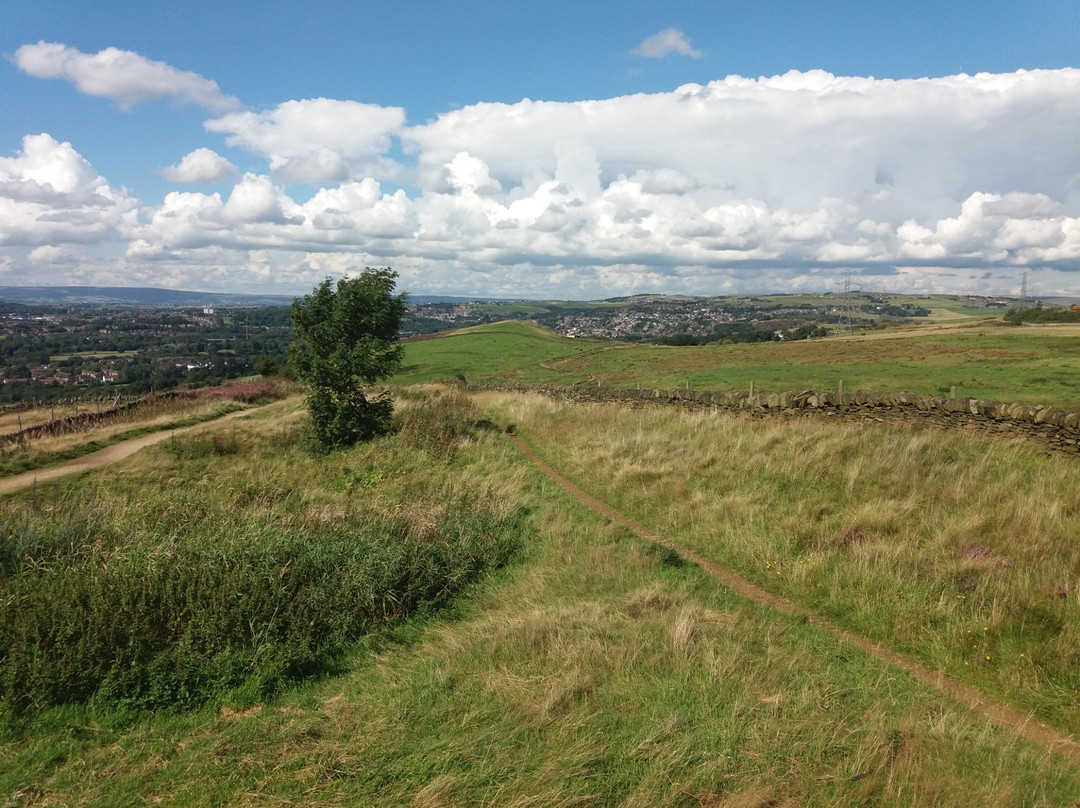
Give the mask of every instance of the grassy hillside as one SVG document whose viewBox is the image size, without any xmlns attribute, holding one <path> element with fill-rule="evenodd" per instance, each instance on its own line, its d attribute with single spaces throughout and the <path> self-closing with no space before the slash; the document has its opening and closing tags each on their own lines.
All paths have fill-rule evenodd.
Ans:
<svg viewBox="0 0 1080 808">
<path fill-rule="evenodd" d="M 463 376 L 470 380 L 479 379 L 509 381 L 549 381 L 569 379 L 575 381 L 587 378 L 583 375 L 548 369 L 547 365 L 552 360 L 580 354 L 603 344 L 589 340 L 571 340 L 538 325 L 519 321 L 505 321 L 495 324 L 468 328 L 406 343 L 404 365 L 392 381 L 399 384 L 415 384 Z"/>
<path fill-rule="evenodd" d="M 387 507 L 356 494 L 370 470 L 358 470 L 355 485 L 349 469 L 330 469 L 301 452 L 295 416 L 269 432 L 248 425 L 173 437 L 140 455 L 142 468 L 132 477 L 130 464 L 97 476 L 102 483 L 89 489 L 73 483 L 69 491 L 38 486 L 0 505 L 0 707 L 16 715 L 30 707 L 91 701 L 149 710 L 196 705 L 235 688 L 259 694 L 333 666 L 344 649 L 377 626 L 448 598 L 487 568 L 505 563 L 520 543 L 519 519 L 479 492 L 431 477 L 398 497 L 409 508 Z M 426 445 L 465 415 L 435 411 L 433 420 L 404 420 L 398 443 Z M 406 475 L 399 463 L 369 473 Z M 452 441 L 432 443 L 443 456 L 454 449 Z M 283 415 L 299 411 L 295 398 L 284 410 L 269 404 Z"/>
<path fill-rule="evenodd" d="M 976 685 L 1069 732 L 1080 724 L 1080 552 L 1073 537 L 1080 533 L 1080 466 L 1073 457 L 1047 454 L 1022 442 L 997 441 L 960 432 L 906 426 L 865 428 L 821 422 L 759 421 L 740 416 L 594 405 L 570 405 L 507 398 L 500 411 L 545 457 L 588 491 L 679 544 L 735 570 L 761 586 L 838 620 L 846 627 Z"/>
<path fill-rule="evenodd" d="M 782 343 L 680 347 L 570 340 L 528 324 L 509 322 L 469 329 L 406 345 L 405 368 L 394 381 L 404 383 L 452 377 L 460 372 L 471 381 L 512 381 L 570 384 L 592 379 L 608 385 L 731 390 L 747 389 L 752 381 L 758 390 L 835 390 L 841 380 L 847 390 L 864 389 L 879 391 L 907 390 L 947 396 L 955 385 L 958 396 L 1054 405 L 1073 410 L 1080 409 L 1080 327 L 1012 328 L 999 325 L 908 327 L 861 336 Z"/>
<path fill-rule="evenodd" d="M 167 569 L 191 549 L 270 557 L 276 540 L 295 535 L 289 560 L 253 568 L 260 574 L 241 589 L 222 588 L 216 609 L 266 584 L 268 594 L 317 554 L 343 551 L 334 534 L 366 536 L 367 516 L 403 521 L 417 553 L 471 535 L 460 509 L 512 516 L 529 509 L 529 533 L 517 534 L 513 517 L 497 535 L 525 538 L 516 560 L 454 592 L 454 601 L 367 630 L 327 668 L 273 698 L 248 683 L 211 692 L 207 706 L 147 714 L 100 699 L 7 718 L 0 735 L 0 805 L 590 805 L 739 806 L 1064 805 L 1080 794 L 1080 771 L 804 621 L 753 604 L 718 585 L 710 576 L 586 510 L 549 482 L 488 421 L 516 426 L 564 471 L 649 524 L 745 570 L 759 580 L 898 643 L 923 644 L 946 661 L 957 627 L 982 629 L 1002 659 L 972 678 L 1017 699 L 1072 687 L 1054 665 L 1069 663 L 1072 629 L 1063 627 L 1055 660 L 1046 634 L 1054 618 L 1074 623 L 1075 590 L 1062 600 L 1053 592 L 1030 638 L 1012 622 L 1014 603 L 1053 570 L 1076 569 L 1060 537 L 1078 518 L 1073 477 L 1010 446 L 1002 450 L 959 434 L 926 443 L 928 467 L 906 474 L 890 508 L 874 507 L 899 470 L 880 459 L 904 440 L 893 431 L 848 429 L 800 436 L 760 422 L 732 418 L 634 412 L 621 408 L 569 408 L 536 397 L 484 394 L 469 402 L 428 390 L 403 393 L 399 434 L 316 461 L 296 448 L 302 414 L 294 401 L 273 404 L 217 435 L 165 444 L 113 469 L 7 501 L 5 515 L 26 522 L 21 533 L 101 529 L 104 540 L 80 557 L 89 564 L 123 540 L 139 553 L 109 557 L 97 572 Z M 939 559 L 898 605 L 868 587 L 887 582 L 932 546 Z M 925 593 L 975 562 L 980 579 L 963 604 L 928 601 Z M 16 575 L 48 577 L 67 560 L 15 552 Z M 277 659 L 271 617 L 250 621 L 252 646 Z M 962 503 L 1001 500 L 988 519 L 1011 513 L 999 528 L 976 521 Z M 1032 508 L 1032 494 L 1063 473 L 1046 515 Z M 949 556 L 986 528 L 988 555 Z M 868 538 L 841 544 L 830 540 L 851 518 Z M 412 567 L 416 575 L 439 575 L 458 553 Z M 834 593 L 860 570 L 870 583 L 846 597 Z M 956 644 L 957 661 L 986 654 Z M 924 535 L 934 516 L 946 523 L 937 534 Z M 981 457 L 983 471 L 958 473 Z M 1006 657 L 1024 647 L 1030 662 Z"/>
</svg>

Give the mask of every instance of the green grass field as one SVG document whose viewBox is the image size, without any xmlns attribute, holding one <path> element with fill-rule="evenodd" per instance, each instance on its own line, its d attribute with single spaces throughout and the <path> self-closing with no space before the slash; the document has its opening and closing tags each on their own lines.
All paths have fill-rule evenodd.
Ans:
<svg viewBox="0 0 1080 808">
<path fill-rule="evenodd" d="M 759 421 L 717 413 L 689 414 L 661 408 L 556 404 L 515 398 L 499 413 L 557 467 L 596 496 L 678 543 L 887 646 L 918 657 L 932 668 L 971 682 L 1066 732 L 1080 725 L 1080 655 L 1080 551 L 1072 539 L 1080 530 L 1080 469 L 1074 457 L 1047 454 L 1028 444 L 906 426 L 863 429 L 823 422 Z"/>
<path fill-rule="evenodd" d="M 214 402 L 195 407 L 174 407 L 162 412 L 155 418 L 122 419 L 84 432 L 39 438 L 29 442 L 5 447 L 0 455 L 0 478 L 54 466 L 92 453 L 112 445 L 148 434 L 180 428 L 216 419 L 243 407 L 235 402 Z"/>
<path fill-rule="evenodd" d="M 951 485 L 917 467 L 904 475 L 893 524 L 874 502 L 896 468 L 881 468 L 886 450 L 917 438 L 851 429 L 802 435 L 740 418 L 634 412 L 623 408 L 567 407 L 536 397 L 488 393 L 472 398 L 409 389 L 400 394 L 401 432 L 320 460 L 298 449 L 302 414 L 295 401 L 278 402 L 217 435 L 157 446 L 122 465 L 9 501 L 5 514 L 72 532 L 75 512 L 100 515 L 107 540 L 77 557 L 91 562 L 110 546 L 130 542 L 140 553 L 104 559 L 117 575 L 146 566 L 151 579 L 202 552 L 268 554 L 279 536 L 321 536 L 374 512 L 394 516 L 441 544 L 457 504 L 471 501 L 505 515 L 528 509 L 530 532 L 516 559 L 456 593 L 455 599 L 368 632 L 334 666 L 271 697 L 249 687 L 210 692 L 207 705 L 148 713 L 98 700 L 8 716 L 0 734 L 0 805 L 43 805 L 702 806 L 1060 806 L 1080 795 L 1080 772 L 1063 758 L 1049 754 L 831 635 L 727 591 L 697 567 L 641 541 L 581 506 L 539 473 L 502 433 L 485 425 L 512 422 L 566 473 L 649 524 L 752 571 L 755 578 L 902 645 L 882 627 L 893 623 L 933 649 L 952 644 L 955 626 L 991 625 L 996 656 L 1025 639 L 1004 627 L 1009 597 L 1054 566 L 1074 567 L 1068 548 L 1052 549 L 1077 518 L 1073 477 L 1012 447 L 1003 450 L 961 434 L 930 442 L 926 465 L 941 466 Z M 861 593 L 901 575 L 924 546 L 963 547 L 980 527 L 962 505 L 992 483 L 982 497 L 1015 516 L 984 541 L 1015 566 L 980 568 L 989 590 L 976 589 L 964 622 L 950 599 L 940 621 L 920 584 L 898 605 L 876 592 L 869 610 L 827 593 L 852 570 L 871 574 Z M 994 662 L 999 675 L 972 676 L 1008 695 L 1069 690 L 1042 645 L 1029 647 L 1030 665 Z M 255 570 L 291 582 L 320 543 L 297 543 L 293 562 Z M 829 545 L 851 507 L 869 539 L 859 547 Z M 1022 521 L 1034 493 L 1062 473 L 1044 521 Z M 923 524 L 939 512 L 949 525 L 937 538 L 923 536 Z M 951 581 L 956 558 L 943 556 L 930 573 Z M 803 469 L 822 465 L 808 444 L 833 459 L 824 479 Z M 225 586 L 211 608 L 227 610 L 238 594 Z M 951 474 L 951 467 L 983 458 L 979 474 Z M 1071 621 L 1076 598 L 1049 604 Z M 809 552 L 828 554 L 827 564 L 799 563 Z M 1062 664 L 1076 645 L 1062 635 Z M 960 634 L 955 659 L 971 659 Z M 23 575 L 50 575 L 22 564 Z M 265 626 L 249 626 L 257 644 Z M 206 575 L 200 587 L 229 576 Z M 329 541 L 325 554 L 348 546 Z"/>
<path fill-rule="evenodd" d="M 142 435 L 189 426 L 218 418 L 252 403 L 251 394 L 255 390 L 255 400 L 265 401 L 296 393 L 296 386 L 282 380 L 266 383 L 259 377 L 248 377 L 219 388 L 208 389 L 198 396 L 150 397 L 136 407 L 122 411 L 97 423 L 70 426 L 72 431 L 61 430 L 16 443 L 7 443 L 0 451 L 0 478 L 56 465 Z M 59 418 L 80 414 L 79 405 L 67 405 L 63 408 L 43 407 L 23 413 L 10 413 L 0 420 L 0 427 L 9 432 L 25 417 L 28 426 L 43 423 L 55 415 Z M 83 404 L 82 413 L 96 411 Z"/>
<path fill-rule="evenodd" d="M 571 378 L 572 374 L 547 368 L 550 361 L 576 355 L 604 344 L 589 340 L 570 340 L 537 325 L 516 321 L 505 321 L 500 323 L 463 329 L 435 337 L 406 343 L 404 361 L 401 369 L 392 381 L 397 384 L 416 384 L 463 376 L 469 380 L 530 381 L 555 381 Z"/>
<path fill-rule="evenodd" d="M 51 362 L 58 362 L 76 358 L 93 359 L 116 358 L 135 356 L 139 354 L 137 350 L 129 351 L 87 351 L 53 355 L 49 358 Z"/>
<path fill-rule="evenodd" d="M 469 381 L 508 381 L 569 384 L 595 380 L 605 385 L 730 390 L 747 389 L 752 381 L 758 391 L 836 390 L 842 380 L 846 390 L 911 391 L 947 397 L 955 385 L 957 396 L 1057 406 L 1080 411 L 1080 328 L 1012 328 L 993 323 L 968 327 L 928 326 L 902 328 L 856 336 L 783 343 L 681 347 L 572 340 L 527 324 L 510 322 L 474 328 L 407 345 L 404 369 L 393 381 L 404 384 L 451 377 L 461 372 Z"/>
</svg>

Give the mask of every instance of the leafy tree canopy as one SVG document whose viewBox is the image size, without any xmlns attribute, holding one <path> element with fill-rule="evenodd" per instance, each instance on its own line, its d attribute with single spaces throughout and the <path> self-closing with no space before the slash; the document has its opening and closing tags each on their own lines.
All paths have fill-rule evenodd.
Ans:
<svg viewBox="0 0 1080 808">
<path fill-rule="evenodd" d="M 293 303 L 291 313 L 295 331 L 295 342 L 289 347 L 290 364 L 298 378 L 310 385 L 309 407 L 312 435 L 317 446 L 324 451 L 351 445 L 384 432 L 389 426 L 393 403 L 385 396 L 369 399 L 363 389 L 394 373 L 400 364 L 403 350 L 396 340 L 406 309 L 406 294 L 394 294 L 397 273 L 387 267 L 378 269 L 366 268 L 358 277 L 340 279 L 335 288 L 330 278 L 325 279 L 312 293 Z"/>
</svg>

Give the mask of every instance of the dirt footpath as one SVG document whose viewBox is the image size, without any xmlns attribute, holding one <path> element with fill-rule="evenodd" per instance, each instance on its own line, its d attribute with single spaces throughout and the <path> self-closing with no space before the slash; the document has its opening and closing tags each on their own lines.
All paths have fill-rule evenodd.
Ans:
<svg viewBox="0 0 1080 808">
<path fill-rule="evenodd" d="M 670 548 L 708 573 L 722 584 L 753 601 L 787 614 L 805 618 L 808 623 L 854 645 L 876 658 L 902 669 L 916 679 L 984 715 L 1000 726 L 1080 765 L 1080 743 L 1074 738 L 1036 720 L 1030 715 L 1010 707 L 940 671 L 934 671 L 912 658 L 884 647 L 862 636 L 835 625 L 811 613 L 796 603 L 767 591 L 725 568 L 687 549 L 675 544 L 596 499 L 554 469 L 534 452 L 522 438 L 514 434 L 513 440 L 524 454 L 547 476 L 589 509 L 629 529 L 642 539 Z"/>
<path fill-rule="evenodd" d="M 123 459 L 145 447 L 153 445 L 178 435 L 215 425 L 249 414 L 253 410 L 248 409 L 233 412 L 213 420 L 190 426 L 153 433 L 116 444 L 56 466 L 36 470 L 0 479 L 0 494 L 10 493 L 66 475 L 77 473 L 109 464 Z"/>
</svg>

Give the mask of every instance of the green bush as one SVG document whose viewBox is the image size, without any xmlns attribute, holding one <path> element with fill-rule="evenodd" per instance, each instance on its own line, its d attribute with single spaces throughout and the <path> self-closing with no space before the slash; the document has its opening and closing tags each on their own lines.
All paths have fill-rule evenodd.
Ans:
<svg viewBox="0 0 1080 808">
<path fill-rule="evenodd" d="M 1080 322 L 1080 310 L 1061 308 L 1054 308 L 1046 309 L 1039 307 L 1022 309 L 1015 309 L 1007 313 L 1003 318 L 1004 322 L 1015 325 L 1019 325 L 1023 323 L 1071 323 Z"/>
<path fill-rule="evenodd" d="M 474 435 L 478 428 L 490 425 L 479 418 L 479 413 L 471 399 L 456 392 L 429 395 L 401 411 L 395 418 L 395 425 L 406 444 L 423 450 L 434 456 L 444 459 L 451 459 L 459 446 Z"/>
<path fill-rule="evenodd" d="M 239 687 L 263 697 L 302 677 L 334 670 L 348 646 L 374 627 L 447 600 L 487 570 L 505 564 L 520 548 L 525 524 L 523 514 L 502 514 L 463 498 L 418 527 L 403 519 L 352 517 L 316 530 L 265 523 L 239 529 L 226 513 L 195 521 L 186 535 L 172 530 L 165 519 L 156 532 L 137 535 L 98 529 L 92 514 L 73 509 L 55 518 L 13 518 L 0 525 L 0 700 L 9 712 L 64 703 L 91 701 L 149 709 L 189 707 Z"/>
<path fill-rule="evenodd" d="M 218 456 L 235 455 L 239 450 L 239 444 L 237 439 L 233 434 L 227 433 L 221 434 L 213 433 L 204 435 L 173 437 L 164 442 L 164 448 L 170 455 L 180 460 L 195 460 Z"/>
</svg>

